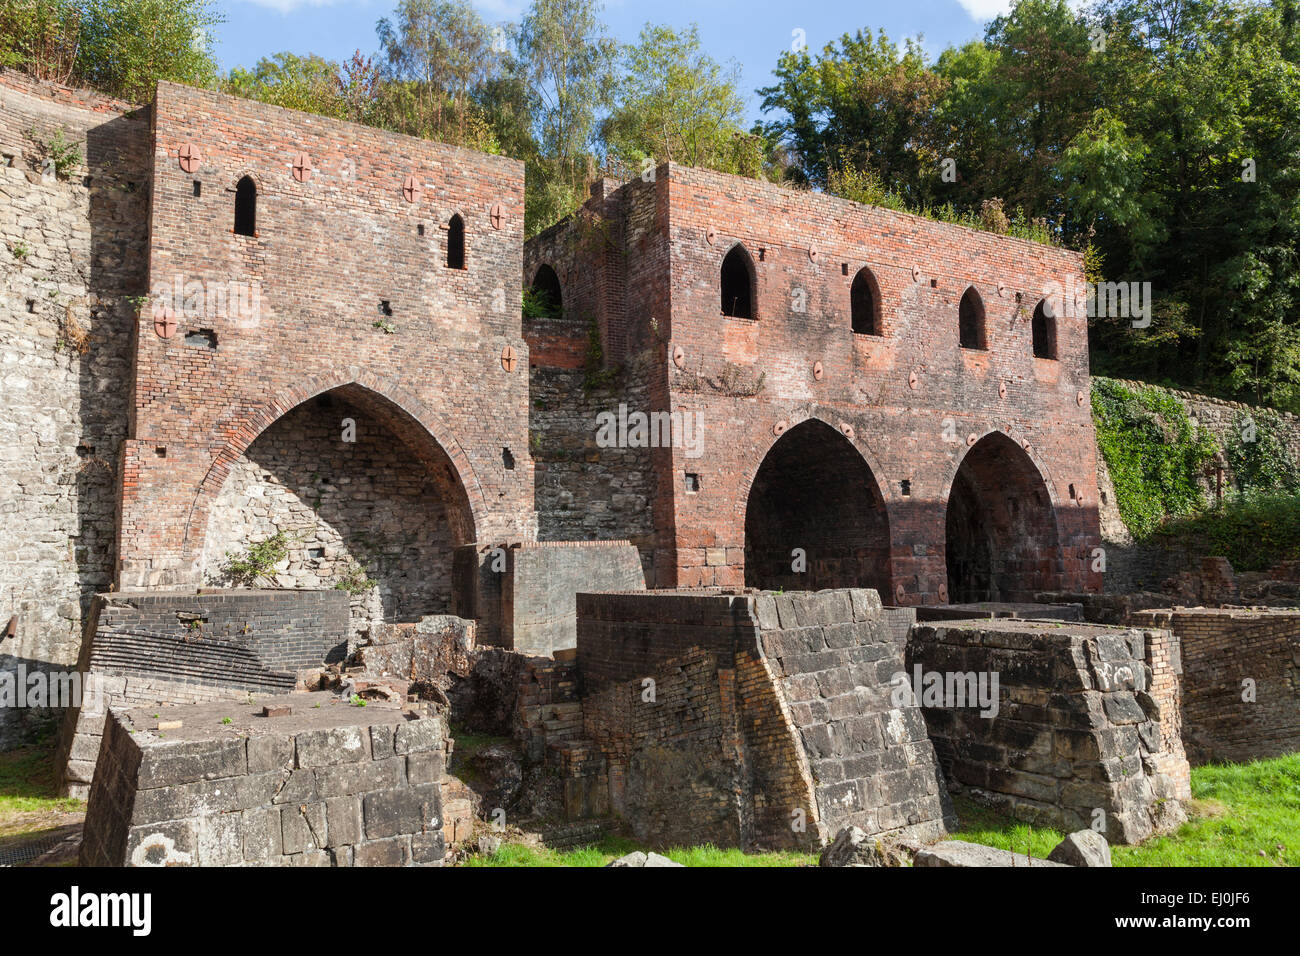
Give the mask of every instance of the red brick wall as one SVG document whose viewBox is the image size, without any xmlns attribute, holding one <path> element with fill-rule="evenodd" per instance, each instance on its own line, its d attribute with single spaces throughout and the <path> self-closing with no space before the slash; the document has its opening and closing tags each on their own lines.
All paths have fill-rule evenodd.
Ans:
<svg viewBox="0 0 1300 956">
<path fill-rule="evenodd" d="M 1091 551 L 1099 542 L 1094 434 L 1090 415 L 1086 317 L 1058 318 L 1058 361 L 1034 358 L 1030 317 L 1051 282 L 1070 289 L 1083 275 L 1077 253 L 723 174 L 671 165 L 656 170 L 653 184 L 636 180 L 612 196 L 601 187 L 585 215 L 617 218 L 602 234 L 622 237 L 627 348 L 657 350 L 668 380 L 650 376 L 653 407 L 701 413 L 705 428 L 704 453 L 692 460 L 679 448 L 652 452 L 657 481 L 655 587 L 744 584 L 745 510 L 756 473 L 781 433 L 810 418 L 842 432 L 870 468 L 889 518 L 887 600 L 910 604 L 946 601 L 945 518 L 951 486 L 968 451 L 981 439 L 1000 432 L 1010 439 L 998 453 L 1018 470 L 1036 473 L 1045 498 L 1027 520 L 1034 547 L 1010 561 L 1020 576 L 1010 586 L 1025 593 L 1053 580 L 1073 589 L 1099 590 L 1101 576 L 1090 571 Z M 578 238 L 594 229 L 566 224 L 527 244 L 526 263 L 567 259 L 556 271 L 571 276 L 574 303 L 594 315 L 608 314 Z M 723 257 L 739 241 L 754 259 L 757 319 L 727 318 L 720 310 L 719 273 Z M 881 336 L 853 335 L 850 323 L 850 285 L 861 267 L 870 266 L 879 289 Z M 986 351 L 958 347 L 958 303 L 971 284 L 980 292 L 984 306 Z M 838 492 L 843 475 L 827 473 L 814 491 Z M 820 530 L 810 527 L 807 542 L 790 541 L 814 555 Z M 698 476 L 700 491 L 686 493 L 686 474 Z"/>
<path fill-rule="evenodd" d="M 350 402 L 377 416 L 428 469 L 448 506 L 458 541 L 530 538 L 534 531 L 531 460 L 527 452 L 528 349 L 521 336 L 518 297 L 523 231 L 523 168 L 515 162 L 163 82 L 155 103 L 150 258 L 150 289 L 172 288 L 177 279 L 208 289 L 233 280 L 257 285 L 260 309 L 255 315 L 179 313 L 176 334 L 167 340 L 154 333 L 152 303 L 145 308 L 138 337 L 133 421 L 124 456 L 120 581 L 126 588 L 192 582 L 197 573 L 209 509 L 233 461 L 276 418 L 316 394 L 341 388 Z M 257 237 L 234 235 L 234 188 L 246 174 L 258 183 Z M 464 271 L 444 268 L 446 227 L 454 213 L 465 221 L 467 259 Z M 187 346 L 185 334 L 204 329 L 216 333 L 216 350 Z M 202 154 L 195 173 L 183 172 L 177 151 L 188 144 Z M 292 166 L 306 152 L 314 169 L 306 182 L 295 181 Z M 416 202 L 405 200 L 402 183 L 411 174 L 421 183 Z M 512 372 L 502 366 L 506 346 L 516 353 Z M 390 302 L 392 317 L 381 315 L 380 300 Z"/>
</svg>

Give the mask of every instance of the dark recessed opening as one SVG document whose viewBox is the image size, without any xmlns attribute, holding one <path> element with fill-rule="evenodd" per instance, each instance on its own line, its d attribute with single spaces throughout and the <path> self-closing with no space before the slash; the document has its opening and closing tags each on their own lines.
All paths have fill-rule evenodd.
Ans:
<svg viewBox="0 0 1300 956">
<path fill-rule="evenodd" d="M 502 447 L 502 453 L 503 465 L 506 470 L 515 470 L 515 459 L 511 451 L 508 447 Z"/>
<path fill-rule="evenodd" d="M 166 458 L 167 454 L 167 448 L 164 446 L 159 446 L 155 447 L 155 457 L 162 458 Z"/>
<path fill-rule="evenodd" d="M 125 185 L 125 191 L 128 193 L 135 193 L 138 188 L 138 184 L 132 181 L 128 181 Z"/>
<path fill-rule="evenodd" d="M 448 225 L 446 263 L 447 268 L 456 269 L 465 269 L 465 229 L 463 219 L 458 215 L 453 215 Z"/>
<path fill-rule="evenodd" d="M 425 225 L 422 223 L 417 225 L 417 235 L 423 237 L 425 234 Z"/>
<path fill-rule="evenodd" d="M 201 329 L 185 334 L 184 343 L 187 347 L 198 348 L 213 350 L 217 349 L 217 336 L 214 330 L 208 329 Z"/>
<path fill-rule="evenodd" d="M 752 262 L 743 246 L 737 245 L 728 252 L 723 261 L 720 274 L 721 296 L 721 311 L 724 316 L 748 319 L 754 318 L 754 274 Z"/>
<path fill-rule="evenodd" d="M 26 304 L 27 312 L 33 314 L 35 313 L 36 309 L 36 303 L 34 299 L 27 299 Z"/>
<path fill-rule="evenodd" d="M 1070 484 L 1068 490 L 1069 497 L 1072 501 L 1077 499 L 1077 494 L 1076 489 L 1074 484 Z"/>
<path fill-rule="evenodd" d="M 378 307 L 379 314 L 388 317 L 390 317 L 394 314 L 389 300 L 380 300 Z"/>
<path fill-rule="evenodd" d="M 14 156 L 9 154 L 3 154 L 0 158 L 0 165 L 9 168 L 13 167 L 14 163 Z"/>
<path fill-rule="evenodd" d="M 973 286 L 964 293 L 959 306 L 959 339 L 961 348 L 981 350 L 986 349 L 984 308 L 980 296 Z"/>
<path fill-rule="evenodd" d="M 202 185 L 201 181 L 195 180 L 193 183 L 193 196 L 196 198 L 200 198 L 202 193 Z"/>
<path fill-rule="evenodd" d="M 848 263 L 842 263 L 842 275 L 846 277 L 849 273 L 849 268 Z"/>
<path fill-rule="evenodd" d="M 901 495 L 904 497 L 910 497 L 911 493 L 911 480 L 905 479 L 900 482 L 901 490 Z"/>
<path fill-rule="evenodd" d="M 1050 359 L 1057 360 L 1056 324 L 1054 317 L 1050 313 L 1050 308 L 1045 300 L 1039 302 L 1032 317 L 1032 341 L 1033 353 L 1036 358 Z"/>
<path fill-rule="evenodd" d="M 547 264 L 543 264 L 537 269 L 531 285 L 533 318 L 560 318 L 563 313 L 563 294 L 558 276 L 553 268 Z"/>
<path fill-rule="evenodd" d="M 700 489 L 700 478 L 698 474 L 692 473 L 685 473 L 685 489 L 687 493 L 698 493 Z"/>
<path fill-rule="evenodd" d="M 76 453 L 78 457 L 85 458 L 90 456 L 93 452 L 93 447 L 83 444 L 79 444 L 76 448 Z"/>
<path fill-rule="evenodd" d="M 878 286 L 873 275 L 869 269 L 863 268 L 856 274 L 850 290 L 851 318 L 851 327 L 854 334 L 877 335 L 882 334 L 880 319 Z"/>
<path fill-rule="evenodd" d="M 325 558 L 325 552 L 323 548 L 312 548 L 308 550 L 308 558 L 315 560 L 319 560 Z"/>
<path fill-rule="evenodd" d="M 234 232 L 238 235 L 252 237 L 256 236 L 256 215 L 257 193 L 256 187 L 251 177 L 245 176 L 239 180 L 236 187 Z"/>
</svg>

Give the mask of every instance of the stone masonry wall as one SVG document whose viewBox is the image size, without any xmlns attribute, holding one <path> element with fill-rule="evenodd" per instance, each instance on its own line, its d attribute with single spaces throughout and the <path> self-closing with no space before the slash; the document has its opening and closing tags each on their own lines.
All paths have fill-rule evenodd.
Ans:
<svg viewBox="0 0 1300 956">
<path fill-rule="evenodd" d="M 1252 760 L 1300 752 L 1300 611 L 1290 610 L 1180 608 L 1139 612 L 1133 615 L 1134 625 L 1172 629 L 1181 646 L 1183 739 L 1193 763 Z"/>
<path fill-rule="evenodd" d="M 286 531 L 290 539 L 288 556 L 275 569 L 269 583 L 279 587 L 312 589 L 347 585 L 352 595 L 352 634 L 355 640 L 381 623 L 411 622 L 451 609 L 452 531 L 435 482 L 383 424 L 343 401 L 323 395 L 289 412 L 264 432 L 237 461 L 211 510 L 203 557 L 205 583 L 229 584 L 223 570 L 228 554 L 241 554 L 250 545 Z M 347 420 L 355 427 L 354 443 L 338 440 Z"/>
<path fill-rule="evenodd" d="M 107 720 L 99 771 L 90 798 L 80 859 L 83 866 L 368 866 L 441 865 L 445 852 L 440 792 L 447 757 L 443 722 L 375 704 L 362 711 L 326 693 L 275 698 L 264 705 L 292 708 L 290 717 L 261 718 L 253 707 L 217 704 L 167 710 L 164 719 L 183 722 L 182 728 L 159 733 L 156 719 L 141 711 L 114 714 Z"/>
<path fill-rule="evenodd" d="M 149 113 L 101 96 L 40 83 L 12 71 L 0 70 L 0 378 L 6 410 L 0 421 L 0 618 L 0 626 L 15 617 L 15 635 L 0 639 L 0 670 L 66 668 L 76 661 L 83 624 L 94 594 L 112 586 L 121 445 L 127 429 L 135 305 L 130 298 L 144 293 L 147 262 Z M 0 711 L 0 750 L 22 743 L 49 717 L 46 713 L 6 708 Z M 77 159 L 62 174 L 46 162 L 49 147 L 60 140 L 77 150 Z"/>
<path fill-rule="evenodd" d="M 902 667 L 902 645 L 872 590 L 842 590 L 788 595 L 651 592 L 644 595 L 579 595 L 579 668 L 583 690 L 584 740 L 567 744 L 562 766 L 587 808 L 606 807 L 626 819 L 641 838 L 660 843 L 703 840 L 764 847 L 819 846 L 842 826 L 857 825 L 874 834 L 927 839 L 943 835 L 946 795 L 919 710 L 889 704 L 889 677 Z M 608 786 L 608 800 L 592 795 L 603 783 Z"/>
<path fill-rule="evenodd" d="M 971 788 L 975 796 L 1027 822 L 1071 831 L 1090 827 L 1100 819 L 1110 842 L 1136 843 L 1182 822 L 1181 801 L 1188 798 L 1186 762 L 1179 739 L 1166 723 L 1173 708 L 1170 659 L 1153 654 L 1153 666 L 1144 658 L 1163 644 L 1142 631 L 1055 622 L 999 620 L 916 625 L 908 649 L 908 676 L 917 693 L 915 668 L 928 675 L 998 679 L 997 711 L 987 715 L 968 700 L 921 698 L 929 733 L 950 786 Z"/>
</svg>

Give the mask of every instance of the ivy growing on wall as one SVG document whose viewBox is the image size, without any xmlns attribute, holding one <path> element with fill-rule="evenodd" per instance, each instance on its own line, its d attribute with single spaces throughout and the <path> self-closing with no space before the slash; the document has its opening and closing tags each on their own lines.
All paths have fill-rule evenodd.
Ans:
<svg viewBox="0 0 1300 956">
<path fill-rule="evenodd" d="M 1218 449 L 1213 437 L 1193 424 L 1182 401 L 1158 389 L 1131 389 L 1106 378 L 1093 378 L 1092 405 L 1098 445 L 1108 467 L 1114 487 L 1117 506 L 1124 523 L 1135 537 L 1144 538 L 1155 532 L 1167 518 L 1194 514 L 1205 508 L 1205 497 L 1198 480 Z"/>
<path fill-rule="evenodd" d="M 1226 461 L 1232 472 L 1236 490 L 1243 495 L 1280 492 L 1293 495 L 1300 493 L 1300 468 L 1292 458 L 1280 437 L 1287 427 L 1283 418 L 1272 410 L 1260 408 L 1238 414 L 1234 429 L 1228 437 L 1225 450 Z"/>
</svg>

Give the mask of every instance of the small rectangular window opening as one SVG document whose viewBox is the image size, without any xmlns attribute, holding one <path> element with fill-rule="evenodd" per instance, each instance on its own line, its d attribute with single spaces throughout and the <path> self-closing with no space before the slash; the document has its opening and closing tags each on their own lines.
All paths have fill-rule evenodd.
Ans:
<svg viewBox="0 0 1300 956">
<path fill-rule="evenodd" d="M 685 489 L 687 493 L 693 494 L 700 492 L 700 478 L 698 474 L 692 473 L 685 473 Z"/>
</svg>

